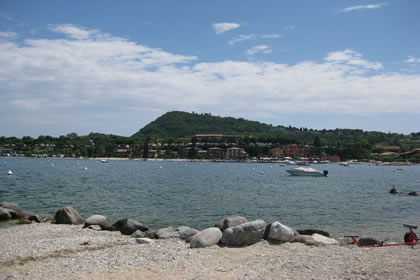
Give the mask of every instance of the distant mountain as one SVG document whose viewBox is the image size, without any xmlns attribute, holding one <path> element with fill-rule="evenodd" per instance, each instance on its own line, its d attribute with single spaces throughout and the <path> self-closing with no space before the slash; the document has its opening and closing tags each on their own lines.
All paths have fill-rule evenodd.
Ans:
<svg viewBox="0 0 420 280">
<path fill-rule="evenodd" d="M 275 127 L 271 125 L 262 123 L 255 121 L 251 121 L 239 118 L 214 116 L 206 113 L 204 114 L 190 113 L 177 111 L 173 111 L 164 114 L 135 133 L 132 137 L 139 137 L 156 136 L 164 138 L 171 137 L 177 138 L 199 134 L 218 134 L 241 135 L 265 135 L 278 133 L 284 130 L 286 127 L 278 126 Z"/>
</svg>

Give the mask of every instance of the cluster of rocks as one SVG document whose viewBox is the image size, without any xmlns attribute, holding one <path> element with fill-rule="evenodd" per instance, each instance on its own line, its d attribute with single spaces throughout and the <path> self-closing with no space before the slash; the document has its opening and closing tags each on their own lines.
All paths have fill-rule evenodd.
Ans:
<svg viewBox="0 0 420 280">
<path fill-rule="evenodd" d="M 17 220 L 18 220 L 22 223 L 29 223 L 33 221 L 37 222 L 41 222 L 41 219 L 38 215 L 34 215 L 33 213 L 26 212 L 21 209 L 17 204 L 13 203 L 5 202 L 1 202 L 0 205 L 0 221 Z"/>
<path fill-rule="evenodd" d="M 291 242 L 300 242 L 309 245 L 332 244 L 338 244 L 338 241 L 330 238 L 328 233 L 318 230 L 310 230 L 298 231 L 277 221 L 269 224 L 260 219 L 252 221 L 248 221 L 245 217 L 235 216 L 224 218 L 217 222 L 213 226 L 200 231 L 196 229 L 185 226 L 175 228 L 171 227 L 156 229 L 150 228 L 135 220 L 126 218 L 119 220 L 112 225 L 105 216 L 99 215 L 93 215 L 84 220 L 74 208 L 69 205 L 58 210 L 55 216 L 55 223 L 60 224 L 83 224 L 85 228 L 97 230 L 108 230 L 119 231 L 124 235 L 130 235 L 136 238 L 138 243 L 151 243 L 155 239 L 165 239 L 178 238 L 190 243 L 190 248 L 200 248 L 212 246 L 218 244 L 222 246 L 237 247 L 248 246 L 256 243 L 264 239 L 274 243 Z"/>
</svg>

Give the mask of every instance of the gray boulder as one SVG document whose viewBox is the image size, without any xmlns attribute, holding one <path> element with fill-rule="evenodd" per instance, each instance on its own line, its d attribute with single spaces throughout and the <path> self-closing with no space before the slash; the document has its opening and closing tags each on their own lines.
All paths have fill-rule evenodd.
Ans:
<svg viewBox="0 0 420 280">
<path fill-rule="evenodd" d="M 187 242 L 187 243 L 190 242 L 194 235 L 195 235 L 200 232 L 196 229 L 191 228 L 189 229 L 188 229 L 180 233 L 180 239 L 181 239 Z"/>
<path fill-rule="evenodd" d="M 227 217 L 220 220 L 215 224 L 215 227 L 217 227 L 222 230 L 222 232 L 226 229 L 230 227 L 233 227 L 242 224 L 247 223 L 248 221 L 245 217 L 239 216 L 229 216 L 231 217 Z"/>
<path fill-rule="evenodd" d="M 215 227 L 213 227 L 204 230 L 198 233 L 193 236 L 190 242 L 190 247 L 193 248 L 199 248 L 208 247 L 214 245 L 215 245 L 221 240 L 222 236 L 222 232 L 219 228 Z"/>
<path fill-rule="evenodd" d="M 319 245 L 339 245 L 339 242 L 336 240 L 316 233 L 312 235 L 312 236 Z"/>
<path fill-rule="evenodd" d="M 75 209 L 71 206 L 65 206 L 57 211 L 55 215 L 55 222 L 58 224 L 75 224 L 75 225 L 79 224 L 83 224 L 83 219 Z"/>
<path fill-rule="evenodd" d="M 291 228 L 276 221 L 271 224 L 270 230 L 268 236 L 269 239 L 272 239 L 277 240 L 283 242 L 290 242 L 293 240 L 294 236 L 294 232 Z"/>
<path fill-rule="evenodd" d="M 0 208 L 0 221 L 3 221 L 12 219 L 12 216 L 11 211 L 15 212 L 13 210 L 1 207 Z"/>
<path fill-rule="evenodd" d="M 88 227 L 91 225 L 97 225 L 101 227 L 101 229 L 106 230 L 111 230 L 112 226 L 111 224 L 105 216 L 101 215 L 92 215 L 85 220 L 84 227 Z"/>
<path fill-rule="evenodd" d="M 137 221 L 133 219 L 132 219 L 125 218 L 118 221 L 112 225 L 112 230 L 120 231 L 123 235 L 130 235 L 136 231 L 136 230 L 140 230 L 144 232 L 148 230 L 148 227 Z"/>
<path fill-rule="evenodd" d="M 18 219 L 26 217 L 27 215 L 17 204 L 13 203 L 6 202 L 2 202 L 1 204 L 0 202 L 0 208 L 4 208 L 9 210 L 11 212 L 8 212 L 12 215 L 11 219 Z"/>
<path fill-rule="evenodd" d="M 258 242 L 263 238 L 266 224 L 263 220 L 257 220 L 249 222 L 237 226 L 228 228 L 224 231 L 222 236 L 221 243 L 230 246 L 240 246 L 251 245 Z"/>
<path fill-rule="evenodd" d="M 314 229 L 307 229 L 303 230 L 297 230 L 298 233 L 302 235 L 312 235 L 316 233 L 327 237 L 330 237 L 330 234 L 327 232 L 322 230 Z"/>
<path fill-rule="evenodd" d="M 310 235 L 297 235 L 296 237 L 295 235 L 292 241 L 292 242 L 296 242 L 303 243 L 307 245 L 312 245 L 310 246 L 316 245 L 318 244 L 316 240 Z"/>
<path fill-rule="evenodd" d="M 358 241 L 361 246 L 367 246 L 374 245 L 378 245 L 382 243 L 380 240 L 374 237 L 361 237 Z"/>
<path fill-rule="evenodd" d="M 145 232 L 144 232 L 140 230 L 136 230 L 135 232 L 130 235 L 131 237 L 138 238 L 142 238 L 146 237 Z"/>
<path fill-rule="evenodd" d="M 162 228 L 158 230 L 155 234 L 156 238 L 159 239 L 167 239 L 176 238 L 180 238 L 180 232 L 175 230 L 173 227 L 169 227 L 165 228 Z"/>
</svg>

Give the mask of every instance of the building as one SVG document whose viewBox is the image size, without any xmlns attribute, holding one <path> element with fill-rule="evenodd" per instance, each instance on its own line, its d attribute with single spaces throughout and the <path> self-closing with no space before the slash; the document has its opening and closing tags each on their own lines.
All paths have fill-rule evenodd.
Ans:
<svg viewBox="0 0 420 280">
<path fill-rule="evenodd" d="M 247 156 L 247 154 L 243 148 L 233 147 L 232 148 L 228 148 L 226 152 L 226 158 L 229 159 L 237 160 L 248 157 Z"/>
<path fill-rule="evenodd" d="M 223 159 L 225 155 L 225 151 L 222 149 L 217 147 L 213 147 L 208 149 L 208 154 L 209 158 L 216 159 Z"/>
<path fill-rule="evenodd" d="M 274 148 L 270 149 L 270 155 L 274 158 L 283 158 L 283 149 L 279 147 Z"/>
</svg>

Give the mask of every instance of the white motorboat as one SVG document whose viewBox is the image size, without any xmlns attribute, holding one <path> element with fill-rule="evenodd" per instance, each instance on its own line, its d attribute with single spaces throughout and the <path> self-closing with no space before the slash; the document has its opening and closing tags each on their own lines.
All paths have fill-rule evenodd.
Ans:
<svg viewBox="0 0 420 280">
<path fill-rule="evenodd" d="M 286 171 L 290 174 L 296 176 L 327 176 L 328 172 L 329 171 L 325 170 L 322 172 L 318 170 L 312 168 L 306 167 L 299 167 L 287 170 Z"/>
</svg>

